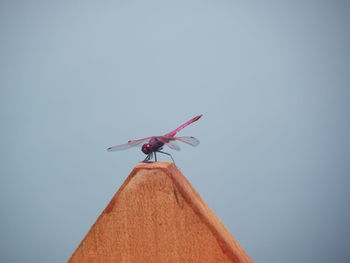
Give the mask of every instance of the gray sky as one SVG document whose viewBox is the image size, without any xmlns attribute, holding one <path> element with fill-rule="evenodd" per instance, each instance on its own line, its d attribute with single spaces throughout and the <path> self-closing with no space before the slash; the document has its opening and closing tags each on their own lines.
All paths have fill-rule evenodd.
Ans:
<svg viewBox="0 0 350 263">
<path fill-rule="evenodd" d="M 0 1 L 0 205 L 1 212 L 0 237 L 0 262 L 65 262 L 132 169 L 145 156 L 137 149 L 112 153 L 106 152 L 106 147 L 147 136 L 164 134 L 198 114 L 203 113 L 203 118 L 180 133 L 197 137 L 202 143 L 195 149 L 183 144 L 182 152 L 171 152 L 184 174 L 256 262 L 350 262 L 350 213 L 349 209 L 350 141 L 349 110 L 350 89 L 350 5 L 347 1 L 179 1 Z"/>
</svg>

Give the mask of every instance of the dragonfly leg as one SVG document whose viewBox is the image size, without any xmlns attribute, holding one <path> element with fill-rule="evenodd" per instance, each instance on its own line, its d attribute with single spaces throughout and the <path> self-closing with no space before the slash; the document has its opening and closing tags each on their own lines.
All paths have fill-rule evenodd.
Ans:
<svg viewBox="0 0 350 263">
<path fill-rule="evenodd" d="M 162 153 L 167 155 L 170 156 L 174 164 L 175 164 L 175 162 L 171 154 L 161 151 L 158 150 L 159 153 Z"/>
<path fill-rule="evenodd" d="M 144 158 L 143 162 L 147 162 L 147 161 L 149 157 L 149 155 L 147 155 L 145 159 Z"/>
<path fill-rule="evenodd" d="M 149 153 L 143 161 L 144 162 L 149 162 L 150 158 L 151 160 L 152 153 L 150 153 L 150 155 Z"/>
<path fill-rule="evenodd" d="M 155 162 L 157 162 L 157 159 L 156 152 L 154 152 Z"/>
<path fill-rule="evenodd" d="M 155 158 L 156 162 L 157 160 L 155 153 L 156 152 L 151 152 L 150 152 L 143 161 L 144 162 L 148 162 L 146 163 L 151 162 L 153 161 L 149 161 L 153 158 L 153 153 L 154 153 Z"/>
</svg>

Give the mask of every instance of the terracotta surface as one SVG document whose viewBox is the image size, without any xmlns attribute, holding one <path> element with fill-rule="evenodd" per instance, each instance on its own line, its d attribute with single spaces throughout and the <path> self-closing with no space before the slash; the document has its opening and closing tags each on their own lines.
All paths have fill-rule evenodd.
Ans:
<svg viewBox="0 0 350 263">
<path fill-rule="evenodd" d="M 154 163 L 140 163 L 136 166 L 87 234 L 71 257 L 68 262 L 72 263 L 79 262 L 83 263 L 100 262 L 146 263 L 150 262 L 159 263 L 196 262 L 200 263 L 229 262 L 240 262 L 248 263 L 252 261 L 216 216 L 174 164 L 166 162 L 158 162 Z"/>
</svg>

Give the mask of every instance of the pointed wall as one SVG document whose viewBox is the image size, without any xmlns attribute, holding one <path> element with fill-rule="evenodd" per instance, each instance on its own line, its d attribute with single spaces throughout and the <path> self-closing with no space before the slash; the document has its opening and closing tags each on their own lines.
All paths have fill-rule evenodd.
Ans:
<svg viewBox="0 0 350 263">
<path fill-rule="evenodd" d="M 69 263 L 115 262 L 132 263 L 168 263 L 185 262 L 189 263 L 196 262 L 200 263 L 209 262 L 233 262 L 248 263 L 253 262 L 220 221 L 173 163 L 158 162 L 156 163 L 140 163 L 136 166 L 87 234 L 69 260 Z"/>
</svg>

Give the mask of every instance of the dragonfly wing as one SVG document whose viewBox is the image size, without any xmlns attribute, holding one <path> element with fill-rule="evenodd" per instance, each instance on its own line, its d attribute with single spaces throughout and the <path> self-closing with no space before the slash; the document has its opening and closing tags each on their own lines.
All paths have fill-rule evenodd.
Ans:
<svg viewBox="0 0 350 263">
<path fill-rule="evenodd" d="M 139 146 L 149 141 L 149 140 L 154 137 L 147 137 L 142 139 L 129 141 L 128 143 L 115 146 L 110 147 L 106 150 L 111 151 L 116 151 L 128 149 L 137 146 Z"/>
<path fill-rule="evenodd" d="M 190 136 L 184 136 L 180 137 L 175 137 L 175 139 L 190 145 L 194 147 L 198 146 L 200 142 L 199 140 L 194 137 Z"/>
<path fill-rule="evenodd" d="M 181 150 L 179 145 L 178 144 L 174 139 L 173 141 L 173 137 L 160 136 L 155 138 L 157 138 L 157 139 L 166 145 L 170 148 L 174 150 L 180 151 Z"/>
<path fill-rule="evenodd" d="M 166 138 L 165 139 L 176 141 L 180 141 L 190 145 L 194 147 L 199 145 L 200 141 L 194 137 L 190 136 L 174 137 L 172 137 L 162 136 Z"/>
</svg>

